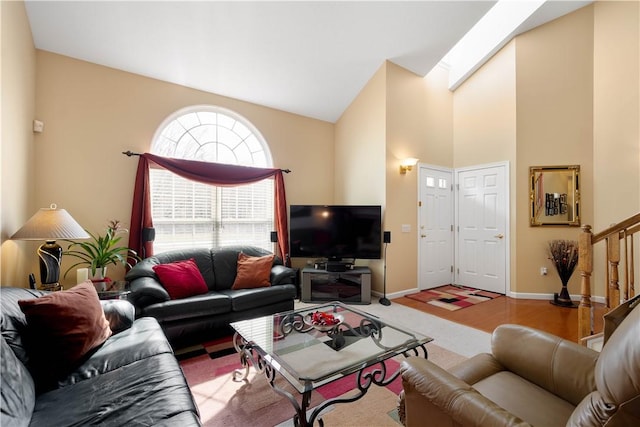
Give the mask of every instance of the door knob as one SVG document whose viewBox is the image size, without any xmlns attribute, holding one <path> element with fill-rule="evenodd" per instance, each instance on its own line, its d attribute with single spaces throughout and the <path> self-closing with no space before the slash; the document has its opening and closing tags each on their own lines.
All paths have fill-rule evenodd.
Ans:
<svg viewBox="0 0 640 427">
<path fill-rule="evenodd" d="M 498 234 L 493 237 L 500 239 L 503 239 L 504 235 L 502 234 Z"/>
</svg>

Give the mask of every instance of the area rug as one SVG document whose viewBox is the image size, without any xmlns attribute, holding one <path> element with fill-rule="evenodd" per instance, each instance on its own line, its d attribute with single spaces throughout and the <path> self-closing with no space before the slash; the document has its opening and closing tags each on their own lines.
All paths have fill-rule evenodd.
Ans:
<svg viewBox="0 0 640 427">
<path fill-rule="evenodd" d="M 501 294 L 460 286 L 447 285 L 436 288 L 422 291 L 417 293 L 406 295 L 406 297 L 415 300 L 448 310 L 453 311 L 468 307 L 502 296 Z"/>
<path fill-rule="evenodd" d="M 186 377 L 199 410 L 202 423 L 206 426 L 246 426 L 270 427 L 277 426 L 284 427 L 293 425 L 294 410 L 290 401 L 273 391 L 264 375 L 251 368 L 248 378 L 243 381 L 233 381 L 233 370 L 240 368 L 239 356 L 234 353 L 225 355 L 229 350 L 229 341 L 224 339 L 177 352 L 181 367 Z M 326 426 L 357 426 L 364 425 L 374 427 L 396 427 L 400 425 L 397 412 L 398 395 L 402 388 L 401 378 L 399 377 L 387 387 L 372 386 L 363 398 L 355 402 L 330 406 L 323 413 L 322 418 Z M 355 377 L 351 375 L 324 386 L 313 392 L 311 398 L 310 409 L 328 399 L 339 396 L 344 397 L 354 394 Z M 446 368 L 462 361 L 464 357 L 429 343 L 427 347 L 430 360 L 439 365 Z M 276 380 L 276 384 L 299 398 L 299 394 L 279 375 Z M 402 356 L 386 361 L 388 370 L 392 372 L 399 368 Z"/>
</svg>

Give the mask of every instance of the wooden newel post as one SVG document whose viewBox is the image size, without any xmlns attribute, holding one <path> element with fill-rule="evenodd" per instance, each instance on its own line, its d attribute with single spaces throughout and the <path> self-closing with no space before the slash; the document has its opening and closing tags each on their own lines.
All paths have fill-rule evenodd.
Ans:
<svg viewBox="0 0 640 427">
<path fill-rule="evenodd" d="M 581 277 L 581 299 L 578 308 L 578 339 L 580 339 L 593 334 L 592 310 L 591 297 L 591 276 L 593 268 L 593 257 L 592 234 L 590 225 L 583 225 L 578 241 L 579 251 L 578 267 Z"/>
</svg>

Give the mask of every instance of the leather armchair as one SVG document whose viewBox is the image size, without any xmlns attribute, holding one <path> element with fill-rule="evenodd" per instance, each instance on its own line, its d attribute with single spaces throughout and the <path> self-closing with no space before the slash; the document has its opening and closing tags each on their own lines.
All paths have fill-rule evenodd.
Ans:
<svg viewBox="0 0 640 427">
<path fill-rule="evenodd" d="M 492 354 L 479 354 L 446 371 L 426 359 L 412 357 L 402 362 L 403 391 L 400 403 L 401 419 L 406 426 L 547 426 L 640 426 L 640 308 L 639 304 L 618 327 L 600 353 L 536 329 L 515 325 L 502 325 L 495 330 L 492 337 Z"/>
</svg>

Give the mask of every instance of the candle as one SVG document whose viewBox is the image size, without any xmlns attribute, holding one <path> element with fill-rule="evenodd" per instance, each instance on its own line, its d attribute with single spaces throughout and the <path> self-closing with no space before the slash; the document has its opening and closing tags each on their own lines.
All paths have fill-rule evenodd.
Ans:
<svg viewBox="0 0 640 427">
<path fill-rule="evenodd" d="M 77 270 L 77 284 L 79 284 L 87 280 L 88 280 L 88 268 L 80 268 L 78 269 Z"/>
</svg>

